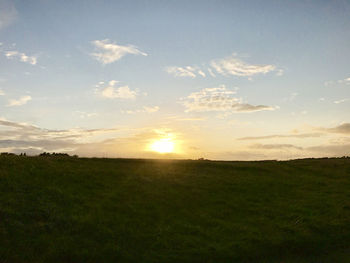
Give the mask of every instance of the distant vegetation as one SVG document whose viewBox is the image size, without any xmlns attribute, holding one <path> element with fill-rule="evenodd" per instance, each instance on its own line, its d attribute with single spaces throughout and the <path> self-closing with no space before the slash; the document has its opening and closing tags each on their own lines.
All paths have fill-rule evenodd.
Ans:
<svg viewBox="0 0 350 263">
<path fill-rule="evenodd" d="M 194 161 L 80 158 L 72 158 L 64 154 L 44 154 L 34 157 L 0 154 L 0 262 L 350 262 L 350 158 L 309 159 L 286 161 L 238 162 L 226 162 L 201 160 Z"/>
<path fill-rule="evenodd" d="M 53 153 L 46 152 L 42 152 L 44 153 L 41 153 L 37 156 L 52 157 L 72 157 L 77 158 L 78 156 L 79 155 L 74 155 L 72 156 L 66 153 L 59 153 L 51 152 Z M 17 155 L 15 153 L 3 152 L 0 155 L 3 156 L 13 156 Z M 24 152 L 25 153 L 20 153 L 19 156 L 26 156 L 28 155 Z"/>
<path fill-rule="evenodd" d="M 73 157 L 77 158 L 79 156 L 77 155 L 70 156 L 69 154 L 65 153 L 54 153 L 56 152 L 51 153 L 47 152 L 42 152 L 44 153 L 39 154 L 39 156 L 57 157 Z"/>
</svg>

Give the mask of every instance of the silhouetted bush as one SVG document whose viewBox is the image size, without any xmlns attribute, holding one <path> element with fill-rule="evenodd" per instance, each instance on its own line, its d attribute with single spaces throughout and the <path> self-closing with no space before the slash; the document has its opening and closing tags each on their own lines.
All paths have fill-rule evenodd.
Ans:
<svg viewBox="0 0 350 263">
<path fill-rule="evenodd" d="M 39 154 L 39 156 L 46 157 L 78 157 L 77 155 L 71 156 L 69 154 L 65 153 L 58 153 L 54 152 L 52 153 L 46 152 L 42 152 L 44 153 Z"/>
</svg>

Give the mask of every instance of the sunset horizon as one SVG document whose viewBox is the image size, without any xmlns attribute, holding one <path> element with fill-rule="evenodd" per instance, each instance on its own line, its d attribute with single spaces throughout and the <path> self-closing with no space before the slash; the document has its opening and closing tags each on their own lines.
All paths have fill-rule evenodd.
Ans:
<svg viewBox="0 0 350 263">
<path fill-rule="evenodd" d="M 103 1 L 97 5 L 95 1 L 59 1 L 20 1 L 0 0 L 0 151 L 38 156 L 41 152 L 62 152 L 83 157 L 196 159 L 201 158 L 216 160 L 257 160 L 310 158 L 348 156 L 350 147 L 350 70 L 350 32 L 350 4 L 346 1 L 287 1 L 282 3 L 273 1 L 148 1 Z"/>
</svg>

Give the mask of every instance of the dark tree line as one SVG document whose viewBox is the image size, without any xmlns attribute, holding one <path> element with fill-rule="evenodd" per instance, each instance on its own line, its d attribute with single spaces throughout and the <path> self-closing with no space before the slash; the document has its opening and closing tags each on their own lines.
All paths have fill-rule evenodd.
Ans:
<svg viewBox="0 0 350 263">
<path fill-rule="evenodd" d="M 46 152 L 42 152 L 44 153 L 41 153 L 37 156 L 46 157 L 72 157 L 77 158 L 78 156 L 79 155 L 74 155 L 72 156 L 66 153 L 58 153 L 54 152 L 52 153 Z M 7 152 L 4 152 L 0 153 L 1 156 L 27 156 L 27 154 L 25 153 L 20 153 L 19 155 L 14 153 Z"/>
</svg>

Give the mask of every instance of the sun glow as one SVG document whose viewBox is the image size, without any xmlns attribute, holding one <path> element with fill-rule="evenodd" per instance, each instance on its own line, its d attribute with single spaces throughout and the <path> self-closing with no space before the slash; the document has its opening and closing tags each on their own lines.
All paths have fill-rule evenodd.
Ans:
<svg viewBox="0 0 350 263">
<path fill-rule="evenodd" d="M 171 139 L 161 139 L 156 141 L 155 141 L 150 145 L 150 149 L 153 151 L 160 153 L 170 153 L 174 152 L 174 148 L 175 144 Z"/>
</svg>

